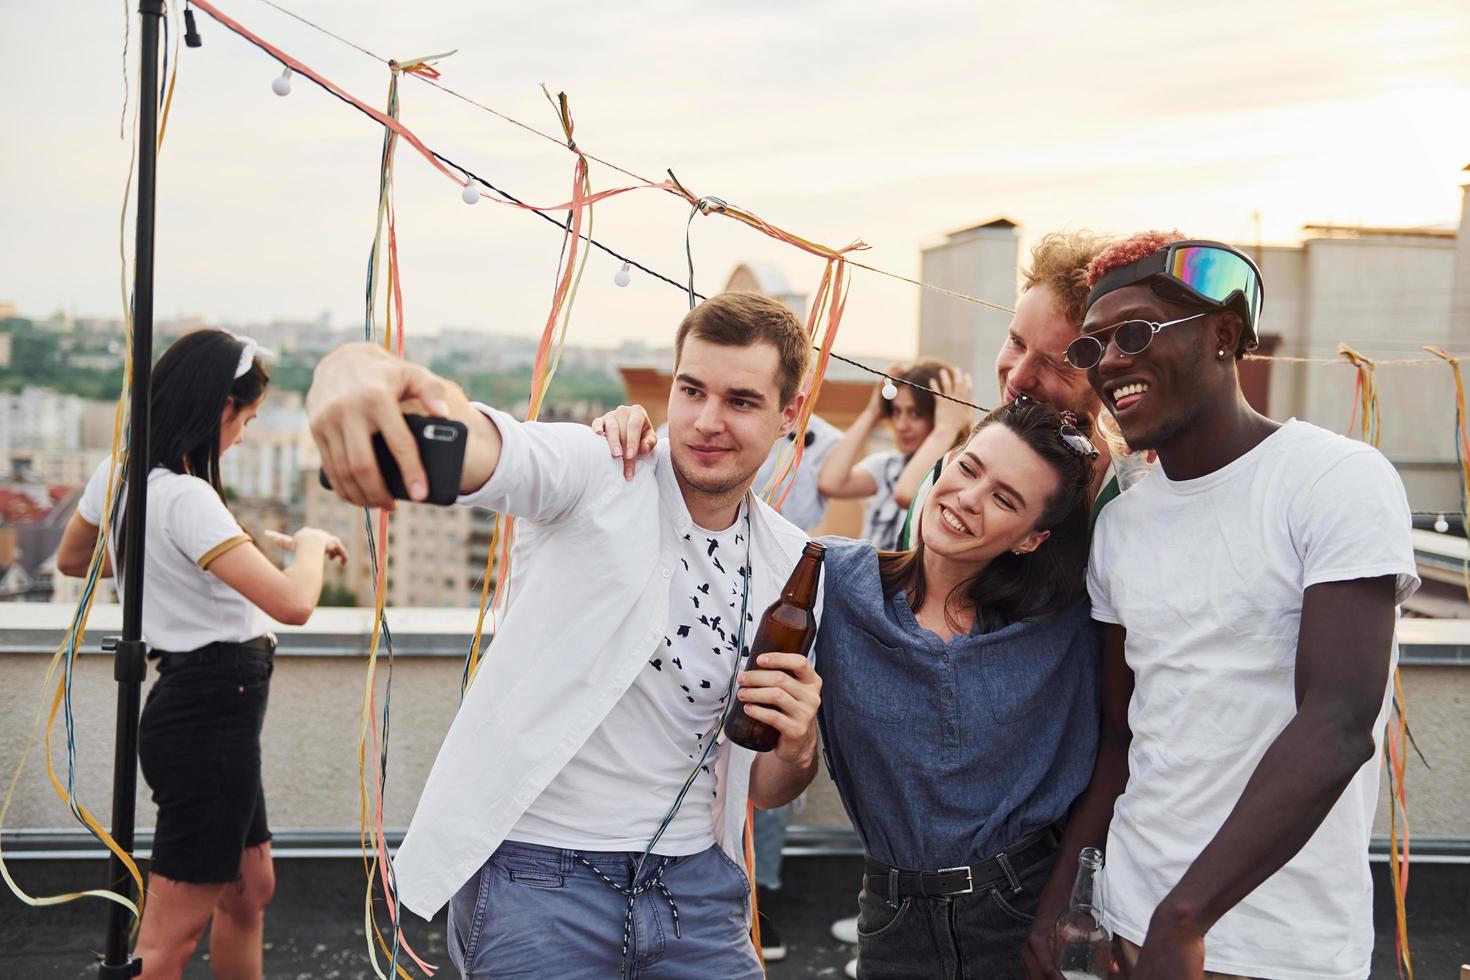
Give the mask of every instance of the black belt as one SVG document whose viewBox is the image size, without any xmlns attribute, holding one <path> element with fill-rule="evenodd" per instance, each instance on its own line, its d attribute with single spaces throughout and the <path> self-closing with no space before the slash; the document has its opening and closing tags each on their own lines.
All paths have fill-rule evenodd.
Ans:
<svg viewBox="0 0 1470 980">
<path fill-rule="evenodd" d="M 1044 858 L 1056 849 L 1059 838 L 1055 829 L 1050 827 L 1032 834 L 998 854 L 972 865 L 928 871 L 916 871 L 892 867 L 871 857 L 865 857 L 865 885 L 875 894 L 888 897 L 891 902 L 903 897 L 945 897 L 985 891 L 996 885 L 1004 885 L 1013 894 L 1022 891 L 1017 873 Z"/>
<path fill-rule="evenodd" d="M 232 653 L 242 653 L 248 656 L 260 656 L 271 657 L 276 645 L 275 638 L 268 634 L 241 642 L 216 641 L 190 651 L 176 651 L 154 650 L 150 652 L 150 657 L 157 659 L 161 669 L 201 663 L 213 662 Z"/>
</svg>

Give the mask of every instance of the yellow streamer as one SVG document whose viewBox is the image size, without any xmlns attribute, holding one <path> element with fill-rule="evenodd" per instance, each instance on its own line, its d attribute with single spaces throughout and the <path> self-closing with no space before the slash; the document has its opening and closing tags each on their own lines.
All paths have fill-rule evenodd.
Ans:
<svg viewBox="0 0 1470 980">
<path fill-rule="evenodd" d="M 564 349 L 573 307 L 590 252 L 580 250 L 583 235 L 590 239 L 593 219 L 592 193 L 587 158 L 576 149 L 573 120 L 565 92 L 553 97 L 543 84 L 543 91 L 556 110 L 567 145 L 578 155 L 573 177 L 572 211 L 565 240 L 567 250 L 534 366 L 527 421 L 538 418 Z M 462 694 L 474 680 L 484 656 L 481 651 L 484 622 L 488 614 L 496 624 L 508 601 L 515 527 L 515 520 L 502 514 L 497 515 L 482 585 L 481 601 L 462 687 Z M 489 587 L 493 576 L 496 581 L 493 596 Z M 497 553 L 500 563 L 498 572 L 495 567 Z M 586 228 L 581 225 L 585 214 Z"/>
<path fill-rule="evenodd" d="M 38 736 L 45 693 L 60 668 L 61 673 L 46 719 L 44 734 L 44 755 L 48 777 L 56 795 L 95 838 L 122 862 L 137 890 L 137 902 L 111 889 L 90 889 L 50 896 L 32 896 L 23 890 L 11 875 L 0 847 L 0 875 L 19 900 L 33 907 L 60 905 L 84 897 L 95 897 L 120 904 L 133 914 L 132 936 L 136 936 L 146 898 L 146 885 L 132 855 L 123 849 L 94 815 L 71 795 L 53 767 L 51 744 L 55 719 L 66 693 L 67 676 L 74 668 L 67 655 L 69 650 L 81 650 L 96 590 L 88 590 L 79 601 L 72 628 L 54 654 L 42 681 L 40 698 L 31 733 L 0 807 L 1 829 Z M 114 411 L 112 453 L 101 523 L 86 579 L 99 576 L 111 527 L 115 482 L 127 465 L 127 453 L 122 448 L 122 436 L 133 378 L 132 343 L 134 331 L 133 313 L 128 290 L 127 215 L 136 163 L 137 127 L 132 128 L 132 147 L 119 219 L 120 288 L 126 346 L 123 387 Z M 155 142 L 156 151 L 162 149 L 180 64 L 176 47 Z M 151 93 L 140 93 L 140 97 L 155 97 Z"/>
<path fill-rule="evenodd" d="M 1456 392 L 1456 451 L 1461 480 L 1461 507 L 1462 527 L 1470 527 L 1470 433 L 1467 429 L 1466 399 L 1465 386 L 1460 365 L 1461 358 L 1452 356 L 1441 348 L 1426 345 L 1424 349 L 1447 364 L 1451 370 Z M 1467 549 L 1462 565 L 1462 580 L 1467 596 L 1470 597 L 1470 549 Z"/>
<path fill-rule="evenodd" d="M 1355 367 L 1356 371 L 1354 410 L 1348 428 L 1350 433 L 1361 409 L 1362 440 L 1377 448 L 1381 432 L 1381 418 L 1378 388 L 1376 382 L 1376 362 L 1344 343 L 1339 345 L 1339 355 Z"/>
<path fill-rule="evenodd" d="M 1390 871 L 1393 888 L 1396 918 L 1396 950 L 1399 970 L 1413 980 L 1412 959 L 1406 920 L 1406 899 L 1409 870 L 1409 833 L 1405 779 L 1408 730 L 1400 669 L 1395 665 L 1392 677 L 1394 703 L 1398 720 L 1390 719 L 1385 741 L 1386 763 L 1389 774 L 1390 806 Z M 1361 438 L 1377 449 L 1382 432 L 1380 402 L 1376 376 L 1377 363 L 1344 343 L 1339 345 L 1339 355 L 1356 369 L 1354 409 L 1348 428 L 1349 436 L 1361 412 Z M 1453 363 L 1458 381 L 1458 365 Z M 1462 410 L 1456 419 L 1464 419 Z M 1402 839 L 1398 831 L 1402 823 Z"/>
</svg>

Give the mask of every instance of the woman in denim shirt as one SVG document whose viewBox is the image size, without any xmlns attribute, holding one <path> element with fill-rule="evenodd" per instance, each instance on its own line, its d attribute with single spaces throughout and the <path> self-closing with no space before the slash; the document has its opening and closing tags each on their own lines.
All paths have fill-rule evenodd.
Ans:
<svg viewBox="0 0 1470 980">
<path fill-rule="evenodd" d="M 826 538 L 825 607 L 815 649 L 823 690 L 819 720 L 828 767 L 865 849 L 866 872 L 859 900 L 859 978 L 1000 978 L 1020 976 L 1022 950 L 1040 894 L 1055 861 L 1058 826 L 1091 774 L 1098 735 L 1098 646 L 1084 587 L 1088 545 L 1087 491 L 1094 451 L 1073 420 L 1033 401 L 998 407 L 975 427 L 964 449 L 944 470 L 924 506 L 921 538 L 912 552 L 880 553 L 866 542 Z"/>
</svg>

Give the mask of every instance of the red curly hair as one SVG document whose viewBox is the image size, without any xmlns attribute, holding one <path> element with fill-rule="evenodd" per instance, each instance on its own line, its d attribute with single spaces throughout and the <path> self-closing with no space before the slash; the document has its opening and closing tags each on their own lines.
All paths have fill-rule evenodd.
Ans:
<svg viewBox="0 0 1470 980">
<path fill-rule="evenodd" d="M 1109 271 L 1129 264 L 1145 257 L 1172 243 L 1188 239 L 1177 230 L 1167 231 L 1152 230 L 1134 234 L 1107 247 L 1088 264 L 1086 277 L 1089 288 L 1096 285 L 1099 279 Z"/>
</svg>

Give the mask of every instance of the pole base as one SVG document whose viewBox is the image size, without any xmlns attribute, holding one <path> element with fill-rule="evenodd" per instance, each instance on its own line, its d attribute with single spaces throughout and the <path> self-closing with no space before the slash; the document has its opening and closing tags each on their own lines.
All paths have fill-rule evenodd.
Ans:
<svg viewBox="0 0 1470 980">
<path fill-rule="evenodd" d="M 117 965 L 112 965 L 101 961 L 98 965 L 98 980 L 129 980 L 140 975 L 142 968 L 142 961 L 139 957 L 133 956 L 127 962 Z"/>
</svg>

